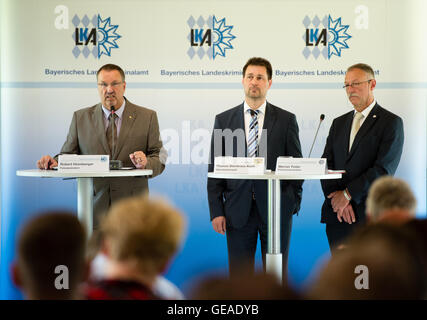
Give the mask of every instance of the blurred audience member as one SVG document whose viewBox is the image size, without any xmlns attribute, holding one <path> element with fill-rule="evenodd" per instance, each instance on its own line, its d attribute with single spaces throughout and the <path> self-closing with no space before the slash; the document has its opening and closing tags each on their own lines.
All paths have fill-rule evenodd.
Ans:
<svg viewBox="0 0 427 320">
<path fill-rule="evenodd" d="M 98 230 L 93 232 L 91 239 L 89 240 L 87 252 L 87 258 L 90 268 L 89 280 L 96 281 L 104 279 L 106 276 L 106 268 L 108 264 L 108 257 L 101 251 L 102 239 L 101 232 Z M 174 284 L 162 275 L 158 275 L 155 280 L 153 287 L 153 293 L 157 296 L 162 299 L 169 300 L 184 300 L 185 298 L 183 294 L 179 288 Z"/>
<path fill-rule="evenodd" d="M 407 222 L 404 226 L 404 228 L 406 228 L 411 231 L 416 233 L 417 238 L 417 242 L 421 244 L 427 248 L 427 219 L 423 218 L 425 219 L 413 219 Z M 427 249 L 425 252 L 426 252 L 427 255 Z"/>
<path fill-rule="evenodd" d="M 181 242 L 184 231 L 184 218 L 178 211 L 162 201 L 151 200 L 144 196 L 139 196 L 122 200 L 113 205 L 101 225 L 102 241 L 102 251 L 106 258 L 106 267 L 103 279 L 90 281 L 85 289 L 85 294 L 88 299 L 100 299 L 104 300 L 117 299 L 158 299 L 162 298 L 154 292 L 157 277 L 165 271 L 173 256 L 176 252 Z"/>
<path fill-rule="evenodd" d="M 418 248 L 419 253 L 419 257 L 421 258 L 423 262 L 422 267 L 424 272 L 425 280 L 425 285 L 426 289 L 424 299 L 427 299 L 427 219 L 412 219 L 403 226 L 403 228 L 410 232 L 415 236 L 416 248 Z"/>
<path fill-rule="evenodd" d="M 370 222 L 384 222 L 398 224 L 404 223 L 411 219 L 415 218 L 416 203 L 416 199 L 411 190 L 410 186 L 403 180 L 389 176 L 384 176 L 377 179 L 370 188 L 366 202 L 366 211 Z"/>
<path fill-rule="evenodd" d="M 76 216 L 69 212 L 54 211 L 41 214 L 29 221 L 25 226 L 19 236 L 16 261 L 12 267 L 12 275 L 14 283 L 20 288 L 27 299 L 79 299 L 79 285 L 85 279 L 87 271 L 85 260 L 86 232 Z"/>
<path fill-rule="evenodd" d="M 209 276 L 199 281 L 194 288 L 192 295 L 192 299 L 203 300 L 287 300 L 298 300 L 300 297 L 294 290 L 287 286 L 283 287 L 275 276 L 263 272 L 254 274 L 253 270 L 248 269 L 246 272 L 242 270 L 241 274 L 231 277 L 224 275 L 217 275 Z"/>
<path fill-rule="evenodd" d="M 419 253 L 423 250 L 417 241 L 416 235 L 408 230 L 396 226 L 385 224 L 375 224 L 359 230 L 349 240 L 345 250 L 337 251 L 320 273 L 317 279 L 309 291 L 308 297 L 312 299 L 415 299 L 421 299 L 425 297 L 425 275 L 422 257 Z"/>
</svg>

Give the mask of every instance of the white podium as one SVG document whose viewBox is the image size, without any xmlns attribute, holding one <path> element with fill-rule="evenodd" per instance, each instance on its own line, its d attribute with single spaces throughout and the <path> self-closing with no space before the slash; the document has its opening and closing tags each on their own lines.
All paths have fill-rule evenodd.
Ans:
<svg viewBox="0 0 427 320">
<path fill-rule="evenodd" d="M 276 276 L 282 284 L 282 259 L 280 237 L 280 183 L 281 180 L 301 180 L 340 179 L 343 175 L 340 173 L 336 173 L 319 175 L 311 174 L 275 174 L 275 172 L 269 172 L 262 174 L 246 174 L 224 173 L 220 173 L 208 172 L 208 178 L 227 179 L 263 180 L 268 180 L 268 244 L 266 256 L 266 271 Z"/>
<path fill-rule="evenodd" d="M 134 176 L 148 176 L 153 174 L 152 170 L 141 169 L 125 170 L 112 170 L 108 172 L 101 172 L 65 173 L 55 170 L 47 170 L 34 169 L 30 170 L 19 170 L 16 172 L 17 176 L 50 178 L 77 178 L 77 186 L 78 218 L 86 228 L 88 233 L 88 239 L 91 236 L 93 228 L 93 178 L 129 177 Z"/>
</svg>

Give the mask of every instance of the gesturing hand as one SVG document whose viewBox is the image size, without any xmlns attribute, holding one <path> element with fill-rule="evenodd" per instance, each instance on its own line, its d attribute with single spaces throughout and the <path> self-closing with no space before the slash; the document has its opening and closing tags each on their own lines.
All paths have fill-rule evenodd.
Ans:
<svg viewBox="0 0 427 320">
<path fill-rule="evenodd" d="M 57 166 L 58 164 L 56 160 L 50 156 L 49 155 L 45 155 L 47 156 L 43 156 L 40 160 L 37 161 L 37 166 L 39 169 L 43 169 L 47 170 Z"/>
<path fill-rule="evenodd" d="M 139 169 L 144 169 L 147 164 L 147 158 L 143 151 L 137 151 L 129 155 L 130 158 L 135 167 Z"/>
</svg>

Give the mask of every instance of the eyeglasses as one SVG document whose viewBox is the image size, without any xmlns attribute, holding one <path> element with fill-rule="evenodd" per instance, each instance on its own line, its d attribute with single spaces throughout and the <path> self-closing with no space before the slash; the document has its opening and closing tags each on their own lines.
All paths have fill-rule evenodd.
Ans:
<svg viewBox="0 0 427 320">
<path fill-rule="evenodd" d="M 350 84 L 346 84 L 342 87 L 345 89 L 346 89 L 351 86 L 353 88 L 358 87 L 363 83 L 372 81 L 374 79 L 370 79 L 368 80 L 367 80 L 359 82 L 354 82 Z"/>
<path fill-rule="evenodd" d="M 110 85 L 112 88 L 116 88 L 124 82 L 114 82 L 110 84 L 109 84 L 102 82 L 103 83 L 98 83 L 98 87 L 99 86 L 103 89 L 107 89 Z"/>
</svg>

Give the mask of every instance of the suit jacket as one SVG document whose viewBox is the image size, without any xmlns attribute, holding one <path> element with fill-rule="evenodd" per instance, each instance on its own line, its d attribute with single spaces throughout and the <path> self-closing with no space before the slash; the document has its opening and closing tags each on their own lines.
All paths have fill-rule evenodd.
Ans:
<svg viewBox="0 0 427 320">
<path fill-rule="evenodd" d="M 325 198 L 322 208 L 321 223 L 339 223 L 337 216 L 333 211 L 330 199 L 327 199 L 327 195 L 334 191 L 348 189 L 352 198 L 351 202 L 357 221 L 363 222 L 365 218 L 365 204 L 369 188 L 375 179 L 383 175 L 393 175 L 397 169 L 402 153 L 404 138 L 403 123 L 400 117 L 375 104 L 368 116 L 363 123 L 355 137 L 351 150 L 348 151 L 350 135 L 354 111 L 349 112 L 333 120 L 322 158 L 327 158 L 328 168 L 336 170 L 344 169 L 346 172 L 341 179 L 333 180 L 320 180 Z"/>
<path fill-rule="evenodd" d="M 252 192 L 255 192 L 256 203 L 264 223 L 267 223 L 268 212 L 267 181 L 257 180 L 217 179 L 208 178 L 207 188 L 211 220 L 219 216 L 225 216 L 228 225 L 238 228 L 246 224 L 249 216 L 252 200 Z M 285 156 L 302 157 L 297 124 L 295 115 L 267 102 L 266 106 L 263 130 L 259 144 L 260 156 L 266 158 L 266 169 L 275 170 L 277 156 Z M 212 135 L 209 171 L 212 172 L 214 168 L 214 156 L 238 156 L 243 157 L 247 156 L 247 147 L 244 132 L 245 128 L 243 111 L 245 106 L 242 104 L 215 116 L 214 131 Z M 281 214 L 298 212 L 300 206 L 303 181 L 281 181 Z M 240 145 L 243 144 L 245 148 L 239 147 L 238 139 L 233 139 L 233 143 L 227 143 L 225 138 L 215 139 L 215 133 L 217 129 L 223 130 L 228 129 L 234 132 L 237 130 L 243 133 L 240 140 Z"/>
<path fill-rule="evenodd" d="M 165 169 L 166 153 L 162 146 L 156 112 L 133 104 L 126 99 L 125 108 L 122 117 L 122 123 L 112 159 L 122 160 L 124 167 L 132 167 L 133 164 L 128 155 L 136 151 L 143 151 L 147 157 L 146 169 L 154 170 L 152 177 L 159 175 Z M 104 116 L 101 103 L 94 106 L 76 111 L 73 116 L 66 140 L 61 150 L 61 154 L 110 154 L 104 122 Z M 108 210 L 111 203 L 121 198 L 143 192 L 148 190 L 147 177 L 123 177 L 119 178 L 94 178 L 94 212 L 95 218 L 102 212 Z"/>
</svg>

